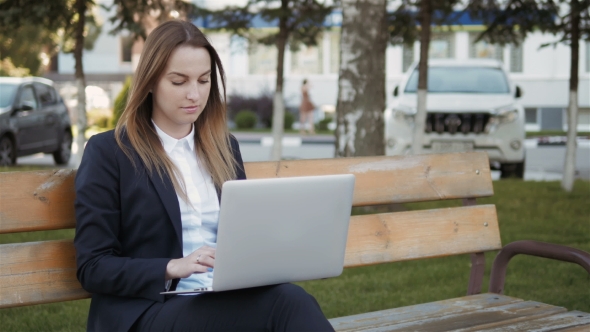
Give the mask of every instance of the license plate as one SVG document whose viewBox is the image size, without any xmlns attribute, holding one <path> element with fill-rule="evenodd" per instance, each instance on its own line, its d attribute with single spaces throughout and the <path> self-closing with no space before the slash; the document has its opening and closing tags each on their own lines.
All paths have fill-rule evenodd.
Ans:
<svg viewBox="0 0 590 332">
<path fill-rule="evenodd" d="M 432 151 L 436 153 L 443 153 L 460 152 L 473 151 L 474 147 L 473 142 L 466 142 L 444 141 L 437 141 L 432 143 Z"/>
</svg>

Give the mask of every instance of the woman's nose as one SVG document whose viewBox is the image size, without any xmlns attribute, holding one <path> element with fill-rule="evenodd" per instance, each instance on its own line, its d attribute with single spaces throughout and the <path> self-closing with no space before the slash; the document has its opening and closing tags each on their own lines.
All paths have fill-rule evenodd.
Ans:
<svg viewBox="0 0 590 332">
<path fill-rule="evenodd" d="M 195 85 L 191 85 L 188 92 L 187 93 L 187 99 L 191 100 L 195 100 L 199 99 L 200 95 L 198 87 L 195 83 Z"/>
</svg>

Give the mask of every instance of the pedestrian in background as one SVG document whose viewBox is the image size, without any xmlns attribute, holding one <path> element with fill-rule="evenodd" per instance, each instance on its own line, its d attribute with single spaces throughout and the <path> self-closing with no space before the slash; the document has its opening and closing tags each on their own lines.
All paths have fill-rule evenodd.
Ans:
<svg viewBox="0 0 590 332">
<path fill-rule="evenodd" d="M 308 83 L 307 79 L 303 79 L 301 90 L 302 98 L 300 108 L 300 133 L 305 134 L 306 127 L 309 126 L 308 132 L 311 134 L 315 134 L 314 121 L 313 117 L 313 113 L 315 106 L 312 102 L 309 95 L 309 90 L 310 86 Z"/>
</svg>

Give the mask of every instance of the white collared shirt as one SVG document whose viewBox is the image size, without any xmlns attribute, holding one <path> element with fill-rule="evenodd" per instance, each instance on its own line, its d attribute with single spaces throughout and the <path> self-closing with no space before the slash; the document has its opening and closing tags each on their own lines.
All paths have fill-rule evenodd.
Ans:
<svg viewBox="0 0 590 332">
<path fill-rule="evenodd" d="M 217 193 L 211 176 L 201 164 L 195 151 L 194 136 L 194 126 L 187 136 L 178 140 L 165 133 L 154 123 L 155 128 L 167 154 L 179 171 L 183 179 L 190 204 L 188 204 L 177 194 L 180 209 L 182 226 L 183 256 L 185 257 L 204 245 L 216 248 L 216 244 L 219 210 L 219 203 Z M 177 289 L 188 289 L 212 286 L 213 272 L 192 274 L 194 275 L 180 280 Z"/>
</svg>

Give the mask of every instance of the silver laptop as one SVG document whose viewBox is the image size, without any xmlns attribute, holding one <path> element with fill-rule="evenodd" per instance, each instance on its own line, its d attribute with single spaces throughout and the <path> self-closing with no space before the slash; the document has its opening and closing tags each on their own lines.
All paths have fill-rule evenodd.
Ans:
<svg viewBox="0 0 590 332">
<path fill-rule="evenodd" d="M 222 190 L 215 262 L 212 287 L 161 292 L 161 294 L 181 294 L 231 290 L 290 282 L 333 277 L 342 274 L 352 201 L 355 178 L 353 174 L 230 181 L 224 183 Z"/>
</svg>

